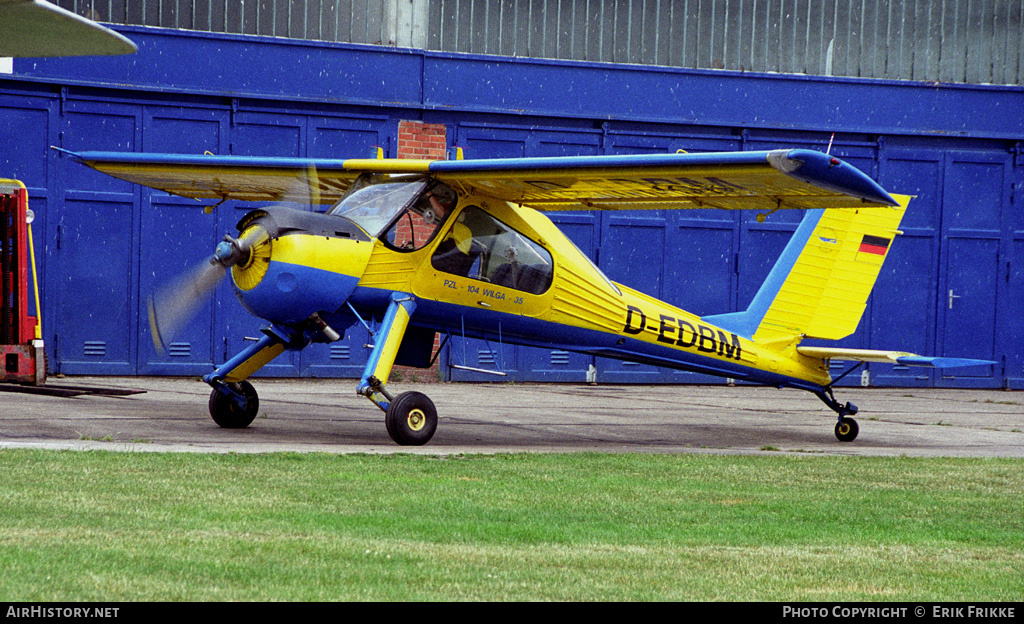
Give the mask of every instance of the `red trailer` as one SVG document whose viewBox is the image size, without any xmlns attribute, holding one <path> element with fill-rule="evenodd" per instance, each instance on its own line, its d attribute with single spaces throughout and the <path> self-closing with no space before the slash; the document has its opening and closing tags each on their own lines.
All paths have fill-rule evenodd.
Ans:
<svg viewBox="0 0 1024 624">
<path fill-rule="evenodd" d="M 4 359 L 0 381 L 28 383 L 39 385 L 44 383 L 46 370 L 43 343 L 39 318 L 39 302 L 31 235 L 32 212 L 28 208 L 28 192 L 20 181 L 0 179 L 0 294 L 0 355 Z M 30 268 L 35 302 L 35 316 L 29 315 L 29 282 Z"/>
</svg>

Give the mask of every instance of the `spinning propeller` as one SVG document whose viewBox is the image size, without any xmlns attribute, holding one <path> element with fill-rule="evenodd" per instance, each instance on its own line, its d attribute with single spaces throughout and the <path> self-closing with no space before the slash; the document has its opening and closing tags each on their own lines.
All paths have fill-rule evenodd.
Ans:
<svg viewBox="0 0 1024 624">
<path fill-rule="evenodd" d="M 148 317 L 154 347 L 160 355 L 164 355 L 170 343 L 179 332 L 187 326 L 226 276 L 228 269 L 232 269 L 236 284 L 243 289 L 250 288 L 261 279 L 269 261 L 273 239 L 277 234 L 271 220 L 245 217 L 240 225 L 242 233 L 236 238 L 226 234 L 209 259 L 160 287 L 147 301 Z M 276 207 L 300 206 L 307 210 L 321 202 L 319 182 L 314 166 L 310 166 L 301 172 L 282 194 Z"/>
<path fill-rule="evenodd" d="M 225 234 L 224 240 L 217 245 L 214 255 L 207 261 L 162 287 L 147 300 L 149 322 L 154 345 L 159 353 L 163 356 L 170 341 L 192 318 L 224 278 L 229 268 L 251 262 L 254 244 L 258 239 L 243 236 L 240 240 Z"/>
</svg>

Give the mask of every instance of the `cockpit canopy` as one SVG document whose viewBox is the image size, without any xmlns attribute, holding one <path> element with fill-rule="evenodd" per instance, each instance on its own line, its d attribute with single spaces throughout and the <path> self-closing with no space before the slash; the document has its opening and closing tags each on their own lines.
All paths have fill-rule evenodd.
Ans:
<svg viewBox="0 0 1024 624">
<path fill-rule="evenodd" d="M 457 194 L 442 183 L 424 176 L 414 175 L 363 174 L 354 182 L 345 195 L 331 210 L 330 214 L 344 217 L 356 223 L 368 234 L 398 251 L 413 251 L 421 248 L 430 242 L 457 204 Z"/>
<path fill-rule="evenodd" d="M 347 219 L 388 247 L 400 253 L 424 248 L 444 230 L 444 237 L 432 253 L 431 264 L 438 271 L 532 294 L 543 294 L 552 284 L 554 263 L 550 251 L 476 205 L 466 205 L 457 210 L 458 194 L 442 183 L 422 175 L 366 173 L 360 176 L 329 214 Z M 457 216 L 452 223 L 449 218 L 457 212 Z"/>
</svg>

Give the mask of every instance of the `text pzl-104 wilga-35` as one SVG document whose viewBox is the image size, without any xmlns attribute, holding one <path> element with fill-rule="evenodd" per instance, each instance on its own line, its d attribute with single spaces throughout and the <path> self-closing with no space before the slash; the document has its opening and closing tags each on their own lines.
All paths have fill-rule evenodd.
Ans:
<svg viewBox="0 0 1024 624">
<path fill-rule="evenodd" d="M 754 152 L 431 161 L 383 159 L 324 160 L 93 152 L 70 154 L 75 159 L 111 176 L 198 200 L 269 202 L 240 219 L 237 236 L 227 235 L 198 273 L 150 298 L 149 317 L 155 345 L 164 345 L 229 270 L 241 305 L 268 324 L 260 339 L 203 378 L 213 389 L 209 404 L 212 417 L 222 427 L 248 427 L 258 412 L 258 395 L 247 378 L 282 352 L 339 340 L 348 328 L 360 322 L 372 330 L 372 349 L 356 391 L 384 410 L 387 432 L 399 445 L 424 445 L 438 427 L 434 403 L 420 392 L 390 393 L 387 380 L 394 364 L 429 367 L 437 333 L 468 338 L 492 337 L 499 326 L 503 342 L 565 350 L 812 392 L 837 414 L 835 437 L 846 442 L 857 437 L 856 406 L 836 400 L 828 364 L 833 360 L 874 361 L 940 368 L 989 364 L 978 360 L 922 356 L 901 352 L 800 345 L 807 338 L 837 340 L 854 333 L 910 198 L 888 193 L 857 169 L 828 154 L 797 149 Z M 806 211 L 792 238 L 745 311 L 700 317 L 610 280 L 543 214 L 547 211 L 667 209 L 749 209 L 765 215 L 784 208 Z M 325 212 L 272 205 L 295 195 L 298 186 L 311 204 L 329 206 Z"/>
</svg>

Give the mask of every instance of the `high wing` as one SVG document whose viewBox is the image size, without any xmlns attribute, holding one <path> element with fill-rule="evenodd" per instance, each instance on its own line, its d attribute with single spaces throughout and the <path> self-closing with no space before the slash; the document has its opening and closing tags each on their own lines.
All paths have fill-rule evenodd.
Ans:
<svg viewBox="0 0 1024 624">
<path fill-rule="evenodd" d="M 199 155 L 102 152 L 86 152 L 76 153 L 59 150 L 85 165 L 117 178 L 193 199 L 237 200 L 246 201 L 286 201 L 298 193 L 297 189 L 304 184 L 312 186 L 305 194 L 315 203 L 328 204 L 336 202 L 360 174 L 366 172 L 397 173 L 427 173 L 430 161 L 367 159 L 343 160 Z"/>
<path fill-rule="evenodd" d="M 450 185 L 469 184 L 478 192 L 542 210 L 616 210 L 706 208 L 767 210 L 899 205 L 890 195 L 862 172 L 836 158 L 811 150 L 776 150 L 772 151 L 507 159 L 464 161 L 438 161 L 431 164 L 430 172 Z"/>
<path fill-rule="evenodd" d="M 429 174 L 462 191 L 489 196 L 545 211 L 566 210 L 619 210 L 700 208 L 771 210 L 786 209 L 843 208 L 898 205 L 895 199 L 861 171 L 834 157 L 814 151 L 795 149 L 751 152 L 697 153 L 438 161 L 391 159 L 353 159 L 347 160 L 95 152 L 67 153 L 78 161 L 112 176 L 182 196 L 203 199 L 261 201 L 280 201 L 293 194 L 298 180 L 313 187 L 306 193 L 316 203 L 332 203 L 338 199 L 360 173 Z"/>
</svg>

